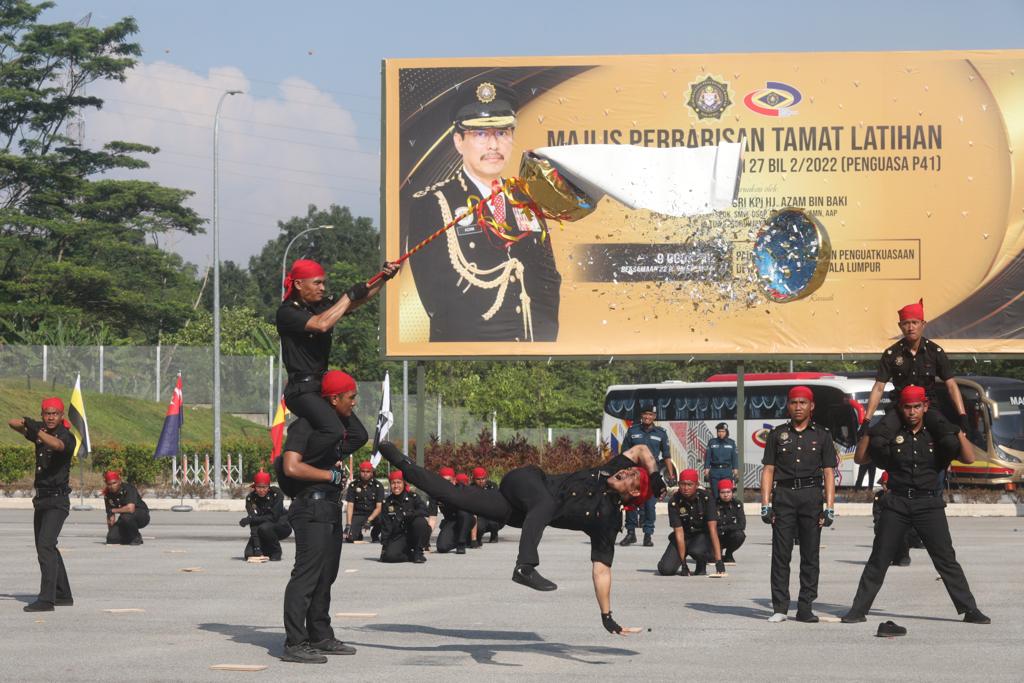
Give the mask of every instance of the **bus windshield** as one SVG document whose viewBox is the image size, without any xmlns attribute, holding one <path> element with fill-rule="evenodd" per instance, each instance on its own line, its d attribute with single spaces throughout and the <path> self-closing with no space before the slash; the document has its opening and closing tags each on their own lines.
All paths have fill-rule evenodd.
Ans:
<svg viewBox="0 0 1024 683">
<path fill-rule="evenodd" d="M 1016 450 L 1024 450 L 1024 416 L 1020 413 L 1024 404 L 1024 385 L 1013 387 L 994 387 L 989 392 L 989 397 L 997 406 L 997 415 L 992 418 L 992 435 L 997 444 Z"/>
</svg>

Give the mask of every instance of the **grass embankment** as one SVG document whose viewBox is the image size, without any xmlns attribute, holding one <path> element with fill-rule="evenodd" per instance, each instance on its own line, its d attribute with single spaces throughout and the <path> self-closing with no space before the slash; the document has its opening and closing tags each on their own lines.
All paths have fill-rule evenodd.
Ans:
<svg viewBox="0 0 1024 683">
<path fill-rule="evenodd" d="M 167 408 L 167 403 L 88 392 L 82 392 L 92 444 L 155 444 L 159 437 Z M 46 385 L 35 381 L 29 390 L 24 379 L 0 380 L 0 416 L 6 425 L 0 431 L 0 444 L 22 445 L 27 443 L 21 435 L 6 427 L 7 420 L 24 416 L 39 418 L 41 399 L 46 396 L 58 396 L 69 406 L 72 387 Z M 186 402 L 182 435 L 182 445 L 211 443 L 213 439 L 213 417 L 211 409 L 190 407 Z M 267 428 L 244 419 L 222 413 L 222 436 L 223 440 L 257 440 L 266 439 L 269 447 Z"/>
</svg>

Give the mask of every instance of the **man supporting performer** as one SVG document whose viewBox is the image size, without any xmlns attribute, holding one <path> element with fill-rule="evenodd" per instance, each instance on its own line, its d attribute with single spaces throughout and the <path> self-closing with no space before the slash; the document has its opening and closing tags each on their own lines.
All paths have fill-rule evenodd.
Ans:
<svg viewBox="0 0 1024 683">
<path fill-rule="evenodd" d="M 470 541 L 470 536 L 474 523 L 474 515 L 449 503 L 439 502 L 431 498 L 428 514 L 436 515 L 438 509 L 443 514 L 443 519 L 440 524 L 435 548 L 438 553 L 448 553 L 454 549 L 456 554 L 465 554 Z M 439 475 L 446 481 L 457 486 L 465 486 L 456 482 L 456 476 L 453 468 L 445 466 L 439 469 Z"/>
<path fill-rule="evenodd" d="M 45 398 L 41 404 L 41 422 L 27 417 L 9 420 L 9 426 L 35 445 L 35 469 L 33 506 L 34 510 L 33 522 L 36 550 L 41 573 L 40 591 L 37 600 L 22 609 L 27 612 L 53 611 L 55 606 L 72 606 L 74 602 L 62 557 L 57 547 L 58 537 L 70 510 L 69 493 L 69 475 L 71 458 L 77 443 L 64 418 L 64 404 L 58 397 Z"/>
<path fill-rule="evenodd" d="M 538 547 L 545 528 L 549 526 L 582 531 L 590 537 L 594 587 L 604 627 L 611 633 L 623 634 L 639 631 L 619 626 L 611 616 L 611 571 L 616 537 L 622 525 L 622 503 L 628 501 L 641 503 L 649 496 L 663 493 L 666 485 L 647 446 L 638 446 L 598 467 L 567 474 L 549 475 L 533 465 L 512 470 L 502 478 L 497 491 L 472 487 L 456 487 L 436 474 L 417 465 L 390 443 L 381 443 L 380 452 L 395 467 L 402 470 L 406 480 L 438 500 L 455 505 L 470 512 L 521 529 L 519 553 L 513 575 L 513 581 L 537 590 L 546 591 L 555 590 L 557 586 L 540 575 L 536 568 L 539 564 Z"/>
<path fill-rule="evenodd" d="M 951 457 L 935 448 L 935 436 L 923 427 L 929 407 L 925 389 L 917 386 L 907 386 L 901 391 L 899 402 L 901 426 L 890 442 L 882 448 L 872 448 L 867 457 L 859 456 L 858 464 L 864 464 L 868 458 L 889 473 L 889 491 L 879 499 L 880 512 L 871 554 L 864 569 L 850 610 L 842 619 L 843 623 L 858 623 L 864 621 L 883 582 L 889 566 L 905 548 L 907 532 L 912 528 L 917 531 L 958 613 L 964 615 L 964 623 L 988 624 L 992 621 L 979 610 L 953 548 L 938 476 L 949 464 Z M 957 432 L 960 448 L 955 458 L 967 464 L 974 462 L 974 451 L 963 432 Z"/>
<path fill-rule="evenodd" d="M 353 285 L 343 296 L 325 295 L 325 271 L 321 265 L 311 260 L 302 259 L 295 261 L 284 282 L 285 291 L 283 301 L 276 314 L 276 324 L 281 344 L 282 361 L 289 375 L 284 392 L 285 405 L 295 416 L 307 419 L 313 430 L 308 443 L 308 453 L 320 453 L 333 447 L 343 438 L 343 427 L 335 413 L 319 396 L 321 379 L 327 368 L 331 350 L 333 328 L 343 316 L 356 310 L 383 287 L 384 283 L 398 273 L 399 266 L 392 263 L 384 263 L 384 277 L 371 288 L 362 282 Z"/>
<path fill-rule="evenodd" d="M 685 469 L 680 475 L 678 491 L 670 498 L 668 505 L 670 526 L 673 530 L 669 536 L 669 543 L 657 567 L 659 574 L 669 576 L 677 573 L 681 576 L 690 576 L 686 560 L 687 555 L 695 559 L 694 575 L 707 576 L 706 565 L 709 560 L 714 559 L 717 575 L 725 574 L 717 528 L 717 516 L 714 495 L 698 487 L 699 473 L 694 469 Z"/>
<path fill-rule="evenodd" d="M 410 561 L 414 563 L 422 563 L 426 562 L 423 550 L 429 541 L 431 531 L 427 519 L 427 505 L 420 496 L 413 492 L 409 491 L 400 470 L 394 470 L 389 475 L 389 483 L 390 493 L 383 503 L 380 562 L 390 563 Z"/>
<path fill-rule="evenodd" d="M 300 418 L 290 426 L 282 457 L 275 464 L 282 489 L 293 498 L 287 515 L 295 534 L 296 555 L 294 567 L 284 595 L 284 622 L 286 633 L 283 661 L 306 663 L 325 663 L 327 654 L 342 655 L 355 653 L 355 649 L 335 639 L 330 623 L 331 587 L 337 576 L 343 542 L 339 499 L 345 482 L 342 460 L 368 442 L 368 434 L 354 413 L 357 394 L 355 381 L 343 371 L 331 370 L 323 376 L 320 392 L 344 429 L 338 443 L 330 444 L 319 451 L 308 450 L 308 444 L 314 430 L 307 420 Z"/>
<path fill-rule="evenodd" d="M 149 525 L 150 520 L 149 510 L 135 486 L 122 480 L 119 473 L 115 471 L 109 471 L 104 474 L 105 487 L 104 495 L 108 529 L 106 544 L 143 545 L 143 540 L 139 530 Z"/>
<path fill-rule="evenodd" d="M 478 517 L 476 520 L 475 537 L 472 542 L 472 546 L 478 548 L 482 547 L 483 535 L 489 535 L 488 543 L 496 543 L 498 540 L 498 532 L 504 525 L 503 523 L 483 517 Z M 488 490 L 497 490 L 497 485 L 489 479 L 487 470 L 483 467 L 478 466 L 472 470 L 473 480 L 472 485 Z"/>
<path fill-rule="evenodd" d="M 239 521 L 240 526 L 250 528 L 250 538 L 244 550 L 244 558 L 257 557 L 265 557 L 272 561 L 280 561 L 282 557 L 281 541 L 292 533 L 288 523 L 284 506 L 284 495 L 278 488 L 270 486 L 271 478 L 270 474 L 261 470 L 254 475 L 253 490 L 246 498 L 246 507 L 247 515 Z"/>
<path fill-rule="evenodd" d="M 820 620 L 811 610 L 817 594 L 821 526 L 831 526 L 834 520 L 834 470 L 838 463 L 838 455 L 831 436 L 826 428 L 813 422 L 813 392 L 807 386 L 796 386 L 789 391 L 787 408 L 790 420 L 769 431 L 764 451 L 761 484 L 762 507 L 761 520 L 772 525 L 771 596 L 774 612 L 768 619 L 775 624 L 786 620 L 790 602 L 789 580 L 792 551 L 797 535 L 800 548 L 800 590 L 796 620 L 814 624 Z"/>
</svg>

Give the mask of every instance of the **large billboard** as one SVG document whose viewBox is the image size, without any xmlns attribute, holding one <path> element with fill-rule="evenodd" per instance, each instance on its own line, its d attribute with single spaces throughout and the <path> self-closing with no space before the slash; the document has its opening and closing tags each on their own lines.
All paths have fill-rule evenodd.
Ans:
<svg viewBox="0 0 1024 683">
<path fill-rule="evenodd" d="M 929 335 L 952 353 L 1024 353 L 1024 50 L 956 52 L 820 53 L 388 60 L 384 61 L 383 226 L 387 258 L 394 259 L 448 223 L 454 225 L 411 257 L 399 277 L 388 284 L 384 318 L 386 357 L 475 357 L 741 356 L 767 354 L 878 354 L 898 334 L 896 309 L 923 297 Z M 516 177 L 524 151 L 585 144 L 633 145 L 651 148 L 709 147 L 722 142 L 743 142 L 742 174 L 733 207 L 707 215 L 675 217 L 629 208 L 605 196 L 590 214 L 571 223 L 542 218 L 509 193 L 507 206 L 496 207 L 485 176 Z M 820 252 L 806 255 L 824 264 L 825 278 L 806 296 L 783 302 L 768 295 L 755 269 L 758 232 L 775 211 L 794 206 L 815 217 L 827 237 Z M 473 134 L 452 122 L 474 106 L 481 107 Z"/>
</svg>

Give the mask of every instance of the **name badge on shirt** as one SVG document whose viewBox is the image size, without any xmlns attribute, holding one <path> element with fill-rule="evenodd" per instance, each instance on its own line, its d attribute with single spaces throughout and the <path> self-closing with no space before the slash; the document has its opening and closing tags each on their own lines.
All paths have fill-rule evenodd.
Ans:
<svg viewBox="0 0 1024 683">
<path fill-rule="evenodd" d="M 456 227 L 456 235 L 463 236 L 477 234 L 483 232 L 476 221 L 474 214 L 469 211 L 468 207 L 461 206 L 455 209 L 454 215 L 458 220 Z"/>
</svg>

